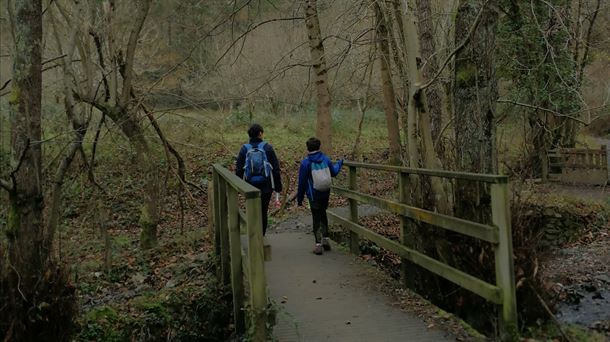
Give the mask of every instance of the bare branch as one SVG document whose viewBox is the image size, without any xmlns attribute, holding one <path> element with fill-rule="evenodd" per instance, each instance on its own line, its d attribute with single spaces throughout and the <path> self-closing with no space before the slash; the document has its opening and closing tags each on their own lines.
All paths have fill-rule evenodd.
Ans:
<svg viewBox="0 0 610 342">
<path fill-rule="evenodd" d="M 214 65 L 215 68 L 221 60 L 225 57 L 233 46 L 248 34 L 256 29 L 261 26 L 268 23 L 280 21 L 284 21 L 301 20 L 306 19 L 303 17 L 291 17 L 287 18 L 276 18 L 263 21 L 255 25 L 250 27 L 232 42 L 224 52 L 217 60 Z"/>
<path fill-rule="evenodd" d="M 4 189 L 9 192 L 12 192 L 14 188 L 12 184 L 8 181 L 3 179 L 0 179 L 0 187 Z"/>
<path fill-rule="evenodd" d="M 139 36 L 149 11 L 151 0 L 137 1 L 139 9 L 136 22 L 133 29 L 131 30 L 126 51 L 126 55 L 124 67 L 124 79 L 122 93 L 119 99 L 119 105 L 125 106 L 131 94 L 131 86 L 133 78 L 133 62 Z"/>
<path fill-rule="evenodd" d="M 471 39 L 479 24 L 481 20 L 484 11 L 490 0 L 486 0 L 483 4 L 476 17 L 474 22 L 471 27 L 466 38 L 450 53 L 440 67 L 435 75 L 426 83 L 420 87 L 420 91 L 424 90 L 434 83 L 440 76 L 446 67 L 456 54 L 460 52 L 468 43 Z"/>
<path fill-rule="evenodd" d="M 63 55 L 55 57 L 43 62 L 42 65 L 44 65 L 54 61 L 65 57 L 66 56 L 64 53 Z M 12 79 L 8 79 L 0 88 L 0 91 L 3 90 L 11 83 Z M 57 67 L 61 65 L 60 64 L 56 64 L 56 65 L 42 69 L 43 72 Z M 2 93 L 0 96 L 3 96 L 7 94 L 8 93 Z"/>
<path fill-rule="evenodd" d="M 564 117 L 571 120 L 578 122 L 586 126 L 590 125 L 590 123 L 570 115 L 571 114 L 565 114 L 546 108 L 530 104 L 522 103 L 516 101 L 499 99 L 495 102 L 501 103 L 505 103 L 519 106 L 538 110 L 552 114 L 558 117 Z M 576 113 L 571 113 L 574 114 Z"/>
</svg>

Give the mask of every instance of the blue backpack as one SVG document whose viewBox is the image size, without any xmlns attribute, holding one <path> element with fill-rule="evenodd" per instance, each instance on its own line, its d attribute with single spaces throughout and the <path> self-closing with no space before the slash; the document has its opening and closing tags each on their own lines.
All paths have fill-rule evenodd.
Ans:
<svg viewBox="0 0 610 342">
<path fill-rule="evenodd" d="M 246 150 L 246 155 L 244 167 L 244 180 L 253 185 L 260 186 L 266 183 L 270 177 L 272 185 L 275 189 L 272 173 L 272 166 L 268 161 L 266 153 L 264 149 L 266 143 L 264 141 L 254 146 L 251 144 L 245 144 Z"/>
</svg>

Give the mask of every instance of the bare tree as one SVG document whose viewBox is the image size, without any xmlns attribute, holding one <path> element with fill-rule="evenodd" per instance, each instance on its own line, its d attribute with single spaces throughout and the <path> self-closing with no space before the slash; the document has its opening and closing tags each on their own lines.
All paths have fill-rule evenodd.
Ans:
<svg viewBox="0 0 610 342">
<path fill-rule="evenodd" d="M 137 113 L 143 108 L 142 99 L 136 98 L 133 87 L 134 79 L 134 60 L 139 37 L 150 8 L 151 0 L 139 0 L 133 2 L 135 9 L 133 24 L 129 32 L 126 46 L 122 50 L 117 43 L 116 7 L 113 1 L 104 1 L 101 8 L 102 16 L 102 28 L 98 29 L 91 27 L 89 32 L 94 42 L 100 72 L 99 81 L 104 87 L 103 95 L 94 90 L 93 86 L 84 90 L 76 84 L 74 88 L 75 99 L 93 106 L 113 121 L 127 138 L 136 152 L 137 162 L 143 171 L 145 179 L 145 194 L 141 208 L 139 222 L 142 229 L 140 244 L 145 249 L 155 245 L 157 237 L 157 227 L 159 220 L 159 182 L 158 169 L 154 160 L 154 155 L 145 136 L 145 132 Z M 86 83 L 91 85 L 94 81 L 92 70 L 96 69 L 87 48 L 80 48 L 81 56 L 85 70 L 90 70 L 86 75 Z M 90 12 L 92 16 L 97 12 L 93 8 Z M 90 22 L 96 22 L 96 18 L 92 17 Z M 68 16 L 64 15 L 67 20 Z"/>
<path fill-rule="evenodd" d="M 311 56 L 311 61 L 315 74 L 315 80 L 317 95 L 317 114 L 316 133 L 322 144 L 322 148 L 326 153 L 331 154 L 333 150 L 332 141 L 331 99 L 328 83 L 328 72 L 323 41 L 322 39 L 316 0 L 306 0 L 305 9 L 305 17 Z"/>
<path fill-rule="evenodd" d="M 393 84 L 391 70 L 391 62 L 388 26 L 387 19 L 383 10 L 379 2 L 380 0 L 376 0 L 373 4 L 375 15 L 375 23 L 377 42 L 379 49 L 379 60 L 383 94 L 383 106 L 386 118 L 386 123 L 388 131 L 388 137 L 390 152 L 390 163 L 396 165 L 401 164 L 402 154 L 402 149 L 400 141 L 400 135 L 398 119 L 398 115 L 396 109 L 396 97 Z"/>
<path fill-rule="evenodd" d="M 21 291 L 30 294 L 42 273 L 47 257 L 42 245 L 44 232 L 43 217 L 44 199 L 43 195 L 42 158 L 41 143 L 42 139 L 41 122 L 42 70 L 41 50 L 42 46 L 42 5 L 40 0 L 15 0 L 15 11 L 14 30 L 15 34 L 12 88 L 9 100 L 10 111 L 12 162 L 13 168 L 8 179 L 0 180 L 2 187 L 9 192 L 9 216 L 7 234 L 9 245 L 9 262 L 13 271 L 20 280 Z"/>
</svg>

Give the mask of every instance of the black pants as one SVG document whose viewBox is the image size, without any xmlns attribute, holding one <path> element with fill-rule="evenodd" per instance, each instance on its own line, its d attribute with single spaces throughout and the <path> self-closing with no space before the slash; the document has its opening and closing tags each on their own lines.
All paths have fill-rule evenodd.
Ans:
<svg viewBox="0 0 610 342">
<path fill-rule="evenodd" d="M 261 193 L 261 199 L 262 217 L 263 231 L 263 235 L 265 235 L 267 229 L 268 223 L 268 210 L 270 202 L 272 195 L 271 191 L 270 193 Z"/>
<path fill-rule="evenodd" d="M 321 237 L 328 237 L 328 221 L 326 211 L 328 207 L 328 200 L 323 200 L 321 201 L 314 201 L 310 202 L 310 206 L 312 215 L 313 223 L 313 231 L 316 243 L 321 243 Z M 320 237 L 320 227 L 322 231 Z"/>
</svg>

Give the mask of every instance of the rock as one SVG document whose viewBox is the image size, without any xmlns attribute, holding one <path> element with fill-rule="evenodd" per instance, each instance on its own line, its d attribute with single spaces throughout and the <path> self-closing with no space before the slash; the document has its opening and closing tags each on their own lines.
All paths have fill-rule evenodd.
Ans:
<svg viewBox="0 0 610 342">
<path fill-rule="evenodd" d="M 131 281 L 135 284 L 140 284 L 144 282 L 146 278 L 143 274 L 139 273 L 135 273 L 131 278 Z"/>
<path fill-rule="evenodd" d="M 168 280 L 165 286 L 167 288 L 172 288 L 176 286 L 176 281 L 175 279 L 172 279 Z"/>
<path fill-rule="evenodd" d="M 202 262 L 206 261 L 208 258 L 208 254 L 206 253 L 200 253 L 202 254 L 197 254 L 194 258 L 195 261 Z"/>
<path fill-rule="evenodd" d="M 151 286 L 146 284 L 142 284 L 144 285 L 138 285 L 134 290 L 137 294 L 147 291 L 151 289 Z"/>
<path fill-rule="evenodd" d="M 604 282 L 608 284 L 610 284 L 610 276 L 604 274 L 594 277 L 598 280 Z"/>
<path fill-rule="evenodd" d="M 591 284 L 585 284 L 583 285 L 583 289 L 584 289 L 588 292 L 595 292 L 597 289 L 595 285 Z"/>
<path fill-rule="evenodd" d="M 122 296 L 125 299 L 130 299 L 136 296 L 137 294 L 134 290 L 130 290 L 123 293 Z"/>
</svg>

